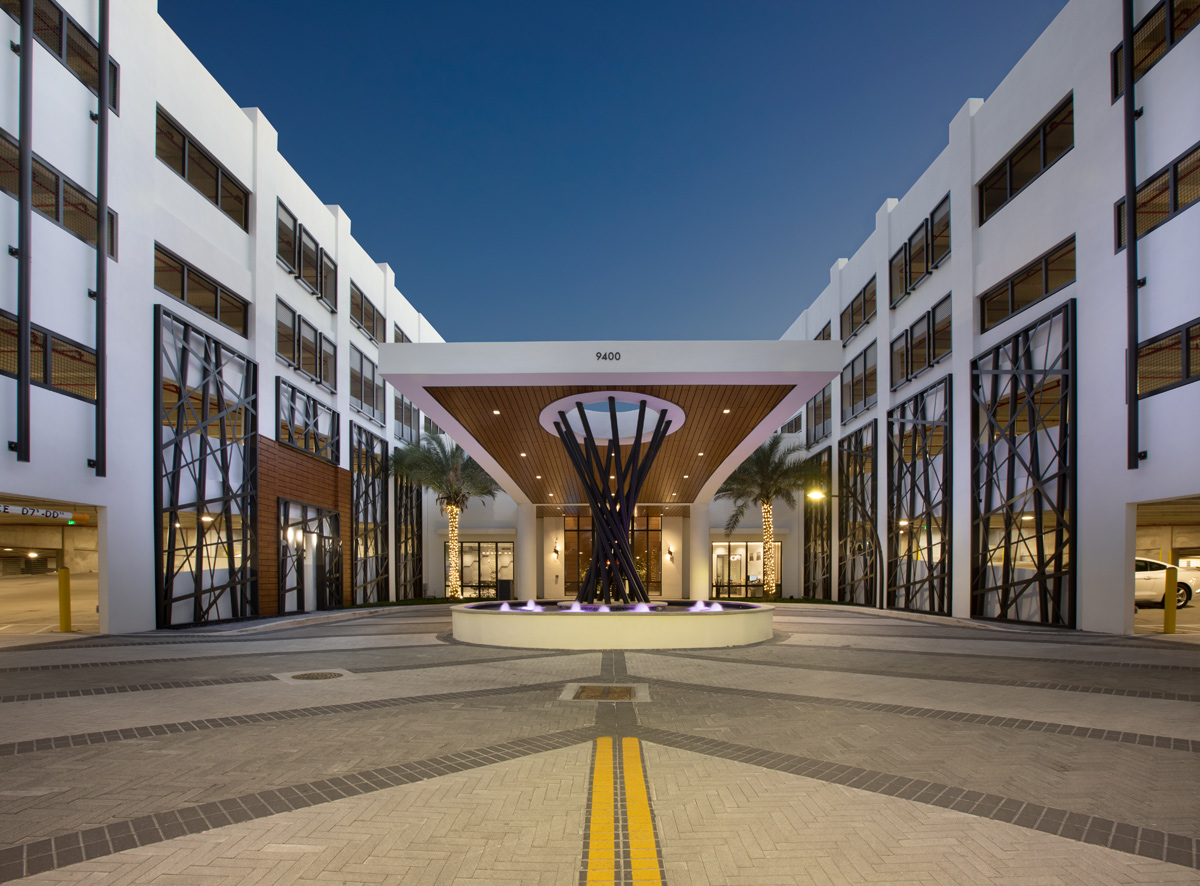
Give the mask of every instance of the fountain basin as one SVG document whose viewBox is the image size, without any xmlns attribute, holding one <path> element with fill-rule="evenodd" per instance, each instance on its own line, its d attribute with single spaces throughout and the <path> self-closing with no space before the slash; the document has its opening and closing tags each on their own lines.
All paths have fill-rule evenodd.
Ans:
<svg viewBox="0 0 1200 886">
<path fill-rule="evenodd" d="M 473 644 L 514 648 L 592 650 L 715 648 L 742 646 L 762 642 L 773 637 L 773 605 L 721 601 L 722 611 L 693 611 L 689 601 L 679 601 L 684 605 L 672 605 L 663 610 L 650 611 L 570 612 L 549 604 L 543 612 L 518 608 L 526 604 L 514 603 L 509 611 L 501 611 L 497 603 L 472 603 L 452 607 L 452 629 L 455 640 Z"/>
</svg>

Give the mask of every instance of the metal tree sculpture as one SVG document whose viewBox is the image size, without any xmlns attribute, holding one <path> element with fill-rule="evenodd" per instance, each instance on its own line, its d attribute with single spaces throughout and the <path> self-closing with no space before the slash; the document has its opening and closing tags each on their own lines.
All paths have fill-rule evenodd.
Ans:
<svg viewBox="0 0 1200 886">
<path fill-rule="evenodd" d="M 576 598 L 580 603 L 611 602 L 635 603 L 649 601 L 645 587 L 637 572 L 630 544 L 630 532 L 637 500 L 652 463 L 671 426 L 666 409 L 661 410 L 644 456 L 642 450 L 647 404 L 647 400 L 640 400 L 636 429 L 628 459 L 622 458 L 615 397 L 608 397 L 611 434 L 602 454 L 594 436 L 582 402 L 575 403 L 581 423 L 583 440 L 582 447 L 562 410 L 554 426 L 582 482 L 592 515 L 596 536 L 590 565 Z"/>
</svg>

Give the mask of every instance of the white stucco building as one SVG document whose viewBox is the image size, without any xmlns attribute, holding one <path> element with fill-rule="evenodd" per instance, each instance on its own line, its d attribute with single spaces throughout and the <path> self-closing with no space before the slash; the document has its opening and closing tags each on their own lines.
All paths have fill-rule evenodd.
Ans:
<svg viewBox="0 0 1200 886">
<path fill-rule="evenodd" d="M 20 2 L 4 2 L 0 35 L 23 49 L 0 62 L 0 229 L 14 251 L 0 284 L 0 430 L 12 444 L 0 475 L 0 503 L 73 503 L 95 508 L 102 631 L 122 632 L 443 593 L 446 530 L 431 498 L 397 486 L 378 469 L 391 446 L 417 438 L 421 414 L 377 373 L 393 342 L 437 343 L 443 339 L 402 295 L 393 271 L 357 245 L 347 213 L 307 186 L 261 111 L 239 108 L 145 0 L 110 5 L 110 109 L 97 121 L 103 11 L 99 0 L 42 1 L 30 41 L 22 41 Z M 1118 633 L 1131 631 L 1134 553 L 1174 560 L 1200 551 L 1200 351 L 1200 182 L 1200 12 L 1184 0 L 1134 3 L 1133 141 L 1126 139 L 1121 0 L 1071 0 L 987 100 L 969 99 L 949 123 L 946 148 L 903 196 L 877 209 L 872 236 L 831 267 L 830 282 L 780 337 L 841 342 L 845 373 L 783 428 L 825 472 L 825 501 L 775 513 L 782 594 L 967 617 L 1004 619 Z M 462 526 L 464 567 L 473 562 L 472 588 L 485 591 L 526 564 L 522 593 L 555 598 L 571 591 L 590 533 L 584 503 L 550 496 L 524 494 L 469 508 Z M 759 594 L 762 551 L 754 515 L 729 538 L 723 529 L 728 510 L 699 485 L 678 499 L 652 502 L 640 542 L 657 595 Z M 1130 277 L 1122 223 L 1128 155 L 1134 163 L 1137 265 Z M 1137 357 L 1134 442 L 1127 433 L 1127 349 L 1131 296 Z M 97 263 L 97 203 L 107 196 L 111 258 Z M 699 563 L 707 563 L 708 587 L 690 588 Z M 45 556 L 67 558 L 68 530 Z M 23 76 L 30 110 L 22 123 Z"/>
</svg>

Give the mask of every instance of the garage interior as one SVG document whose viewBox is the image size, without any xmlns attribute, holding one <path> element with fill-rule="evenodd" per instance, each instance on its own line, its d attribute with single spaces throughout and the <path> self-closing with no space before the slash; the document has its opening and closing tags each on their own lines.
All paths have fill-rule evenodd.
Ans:
<svg viewBox="0 0 1200 886">
<path fill-rule="evenodd" d="M 1183 567 L 1200 567 L 1200 495 L 1182 498 L 1138 504 L 1135 556 Z M 1135 617 L 1135 633 L 1156 633 L 1163 629 L 1163 610 L 1156 606 L 1141 606 Z M 1177 633 L 1200 634 L 1200 597 L 1177 612 Z"/>
<path fill-rule="evenodd" d="M 98 632 L 98 543 L 97 508 L 83 504 L 0 494 L 1 504 L 69 512 L 74 519 L 53 519 L 8 513 L 0 515 L 0 634 L 5 636 L 57 632 L 59 627 L 58 568 L 65 567 L 71 571 L 72 628 L 84 632 Z"/>
</svg>

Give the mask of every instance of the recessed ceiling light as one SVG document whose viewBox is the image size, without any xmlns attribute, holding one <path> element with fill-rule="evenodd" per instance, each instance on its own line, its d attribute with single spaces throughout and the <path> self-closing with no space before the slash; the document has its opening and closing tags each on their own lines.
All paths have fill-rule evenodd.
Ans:
<svg viewBox="0 0 1200 886">
<path fill-rule="evenodd" d="M 683 475 L 684 480 L 689 478 L 689 475 Z"/>
<path fill-rule="evenodd" d="M 704 453 L 699 451 L 698 456 L 704 456 Z"/>
<path fill-rule="evenodd" d="M 493 415 L 500 415 L 500 411 L 497 409 L 495 409 L 492 411 Z"/>
<path fill-rule="evenodd" d="M 898 521 L 900 526 L 905 526 L 909 525 L 909 521 L 905 520 Z"/>
<path fill-rule="evenodd" d="M 552 493 L 548 493 L 548 496 L 553 497 L 554 494 Z"/>
<path fill-rule="evenodd" d="M 672 493 L 672 496 L 677 496 L 677 493 Z"/>
<path fill-rule="evenodd" d="M 536 475 L 536 479 L 542 479 L 542 475 Z"/>
<path fill-rule="evenodd" d="M 723 414 L 728 414 L 730 413 L 730 409 L 727 408 L 723 410 Z"/>
<path fill-rule="evenodd" d="M 615 479 L 615 475 L 610 475 L 610 479 Z"/>
<path fill-rule="evenodd" d="M 202 522 L 208 523 L 213 521 L 213 517 L 204 514 L 201 518 Z"/>
<path fill-rule="evenodd" d="M 1027 516 L 1029 515 L 1021 517 L 1023 521 L 1033 521 L 1035 517 L 1031 516 Z"/>
<path fill-rule="evenodd" d="M 523 452 L 521 452 L 520 455 L 520 457 L 527 457 L 527 453 Z"/>
</svg>

